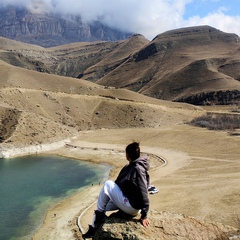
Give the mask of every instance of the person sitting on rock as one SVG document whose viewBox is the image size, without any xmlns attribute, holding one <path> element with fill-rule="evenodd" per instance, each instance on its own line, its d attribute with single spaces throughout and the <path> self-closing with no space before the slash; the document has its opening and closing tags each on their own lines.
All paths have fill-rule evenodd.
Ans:
<svg viewBox="0 0 240 240">
<path fill-rule="evenodd" d="M 97 230 L 104 222 L 107 216 L 105 215 L 106 211 L 118 210 L 123 212 L 129 215 L 135 217 L 140 211 L 141 215 L 140 220 L 144 227 L 149 226 L 150 222 L 147 217 L 149 209 L 149 199 L 148 195 L 149 177 L 148 171 L 149 167 L 148 156 L 140 156 L 140 150 L 139 143 L 133 142 L 126 147 L 126 158 L 129 162 L 120 172 L 115 182 L 110 180 L 106 181 L 103 186 L 98 197 L 97 206 L 97 210 L 95 210 L 92 225 L 89 225 L 89 230 L 81 236 L 85 239 L 88 238 L 93 238 Z"/>
</svg>

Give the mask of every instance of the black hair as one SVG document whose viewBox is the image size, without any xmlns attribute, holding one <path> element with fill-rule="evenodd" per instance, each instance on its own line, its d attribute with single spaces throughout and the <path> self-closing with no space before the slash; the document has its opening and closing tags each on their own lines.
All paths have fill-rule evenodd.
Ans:
<svg viewBox="0 0 240 240">
<path fill-rule="evenodd" d="M 130 144 L 126 147 L 126 152 L 128 155 L 128 156 L 132 161 L 140 157 L 140 149 L 139 144 L 138 142 L 134 142 Z"/>
</svg>

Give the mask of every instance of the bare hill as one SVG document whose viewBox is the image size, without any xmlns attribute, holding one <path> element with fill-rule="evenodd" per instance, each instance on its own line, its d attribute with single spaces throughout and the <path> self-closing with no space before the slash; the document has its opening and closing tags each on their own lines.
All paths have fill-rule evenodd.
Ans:
<svg viewBox="0 0 240 240">
<path fill-rule="evenodd" d="M 2 46 L 0 54 L 0 58 L 4 61 L 12 65 L 37 71 L 83 79 L 106 86 L 128 89 L 154 98 L 172 101 L 180 101 L 198 105 L 221 104 L 233 104 L 239 102 L 240 92 L 240 56 L 240 40 L 238 36 L 234 34 L 225 33 L 208 26 L 200 26 L 169 31 L 158 35 L 151 42 L 142 36 L 136 34 L 126 40 L 111 42 L 82 42 L 45 49 L 32 45 L 23 45 L 19 42 L 12 42 L 8 45 L 6 39 L 0 39 L 0 46 Z"/>
<path fill-rule="evenodd" d="M 101 79 L 96 82 L 100 84 L 124 88 L 157 98 L 175 101 L 185 101 L 197 104 L 203 104 L 208 99 L 204 94 L 210 94 L 208 100 L 215 103 L 224 103 L 220 97 L 217 99 L 213 97 L 216 93 L 221 92 L 223 96 L 226 91 L 231 91 L 231 96 L 228 102 L 235 102 L 239 101 L 240 79 L 240 39 L 237 35 L 224 33 L 216 29 L 206 26 L 197 27 L 174 30 L 159 35 L 142 49 L 132 56 L 123 64 Z M 234 96 L 234 90 L 238 91 Z M 228 99 L 225 95 L 223 98 Z"/>
<path fill-rule="evenodd" d="M 41 72 L 45 72 L 49 73 L 78 78 L 88 75 L 88 80 L 95 82 L 121 64 L 131 55 L 146 45 L 150 41 L 140 35 L 134 35 L 126 40 L 122 41 L 108 42 L 104 41 L 94 42 L 81 42 L 64 45 L 46 49 L 35 45 L 26 44 L 2 38 L 0 38 L 0 46 L 2 50 L 0 53 L 0 58 L 4 61 L 12 65 Z"/>
<path fill-rule="evenodd" d="M 41 73 L 12 66 L 0 60 L 0 117 L 1 123 L 0 128 L 1 142 L 4 144 L 18 144 L 22 145 L 37 144 L 52 142 L 74 136 L 81 130 L 90 130 L 106 128 L 153 127 L 171 125 L 190 120 L 195 116 L 199 114 L 199 110 L 195 107 L 187 104 L 173 103 L 159 100 L 138 94 L 128 90 L 121 89 L 107 88 L 88 81 L 55 75 Z"/>
<path fill-rule="evenodd" d="M 36 45 L 34 45 L 17 41 L 8 39 L 6 38 L 0 37 L 0 49 L 3 50 L 11 51 L 25 49 L 31 49 L 36 51 L 40 51 L 44 49 L 43 47 Z"/>
</svg>

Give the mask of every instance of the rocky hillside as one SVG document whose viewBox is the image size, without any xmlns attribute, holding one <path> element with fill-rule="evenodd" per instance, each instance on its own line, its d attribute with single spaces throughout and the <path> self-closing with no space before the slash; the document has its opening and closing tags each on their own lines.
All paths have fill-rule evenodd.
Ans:
<svg viewBox="0 0 240 240">
<path fill-rule="evenodd" d="M 48 49 L 34 45 L 25 44 L 0 37 L 0 49 L 4 50 L 0 52 L 0 59 L 10 64 L 15 66 L 32 70 L 77 78 L 81 78 L 87 74 L 88 74 L 88 81 L 95 82 L 120 65 L 128 59 L 128 57 L 146 45 L 150 41 L 141 35 L 136 34 L 125 40 L 110 42 L 106 41 L 92 42 L 81 42 L 49 48 Z"/>
<path fill-rule="evenodd" d="M 208 223 L 197 219 L 182 215 L 178 214 L 174 214 L 167 212 L 159 212 L 154 211 L 150 214 L 151 216 L 151 224 L 148 228 L 144 228 L 137 219 L 133 219 L 129 220 L 123 219 L 116 217 L 109 217 L 103 225 L 97 232 L 94 238 L 96 240 L 108 240 L 112 239 L 121 240 L 123 239 L 128 240 L 132 239 L 139 240 L 146 240 L 144 239 L 157 240 L 163 239 L 170 240 L 197 240 L 195 239 L 204 240 L 222 240 L 237 239 L 238 230 L 228 226 L 222 224 L 214 223 Z M 81 240 L 81 237 L 77 238 Z"/>
<path fill-rule="evenodd" d="M 162 101 L 123 89 L 108 88 L 83 80 L 38 72 L 24 69 L 7 64 L 7 63 L 0 60 L 0 142 L 4 145 L 13 143 L 21 146 L 59 141 L 68 137 L 72 137 L 82 130 L 91 130 L 104 128 L 111 129 L 115 128 L 142 127 L 156 127 L 160 125 L 169 125 L 190 120 L 199 114 L 199 110 L 195 107 L 190 105 L 179 103 L 174 103 Z M 186 111 L 183 115 L 183 107 Z"/>
<path fill-rule="evenodd" d="M 125 88 L 150 96 L 157 98 L 174 101 L 186 101 L 195 104 L 200 104 L 207 102 L 211 104 L 211 98 L 208 98 L 204 95 L 214 95 L 215 99 L 212 103 L 216 104 L 225 102 L 230 103 L 239 102 L 240 96 L 240 38 L 234 34 L 228 34 L 208 26 L 204 26 L 173 30 L 160 34 L 143 48 L 130 57 L 121 65 L 97 81 L 96 82 L 103 85 Z M 223 100 L 216 97 L 221 90 L 222 96 L 230 94 L 224 91 L 230 91 L 233 97 Z M 83 78 L 88 80 L 88 73 L 87 71 Z"/>
<path fill-rule="evenodd" d="M 128 89 L 154 98 L 172 101 L 185 102 L 197 105 L 228 104 L 238 104 L 240 99 L 240 39 L 237 35 L 225 33 L 208 26 L 201 26 L 174 30 L 166 32 L 157 36 L 151 41 L 147 40 L 144 36 L 136 34 L 127 39 L 113 42 L 102 41 L 98 42 L 80 42 L 46 49 L 31 45 L 23 45 L 19 42 L 10 41 L 2 38 L 0 42 L 1 49 L 0 58 L 4 61 L 12 65 L 32 70 L 65 76 L 84 79 L 104 86 Z"/>
<path fill-rule="evenodd" d="M 0 7 L 0 36 L 24 42 L 38 45 L 48 47 L 71 43 L 74 42 L 87 42 L 99 40 L 112 41 L 123 39 L 125 39 L 131 35 L 130 33 L 120 31 L 104 25 L 97 21 L 90 23 L 86 23 L 82 21 L 80 16 L 65 16 L 47 13 L 34 13 L 25 8 L 9 6 L 10 7 Z"/>
</svg>

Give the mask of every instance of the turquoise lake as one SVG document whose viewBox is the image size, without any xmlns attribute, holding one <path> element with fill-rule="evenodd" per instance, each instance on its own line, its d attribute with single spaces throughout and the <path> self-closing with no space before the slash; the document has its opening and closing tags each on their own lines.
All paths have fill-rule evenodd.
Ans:
<svg viewBox="0 0 240 240">
<path fill-rule="evenodd" d="M 56 156 L 50 156 L 39 155 L 35 156 L 30 156 L 7 159 L 0 159 L 0 240 L 20 240 L 31 239 L 32 234 L 41 224 L 48 208 L 65 198 L 68 197 L 81 189 L 92 184 L 97 184 L 104 181 L 109 176 L 110 167 L 105 165 L 98 165 L 89 163 L 82 161 Z"/>
</svg>

